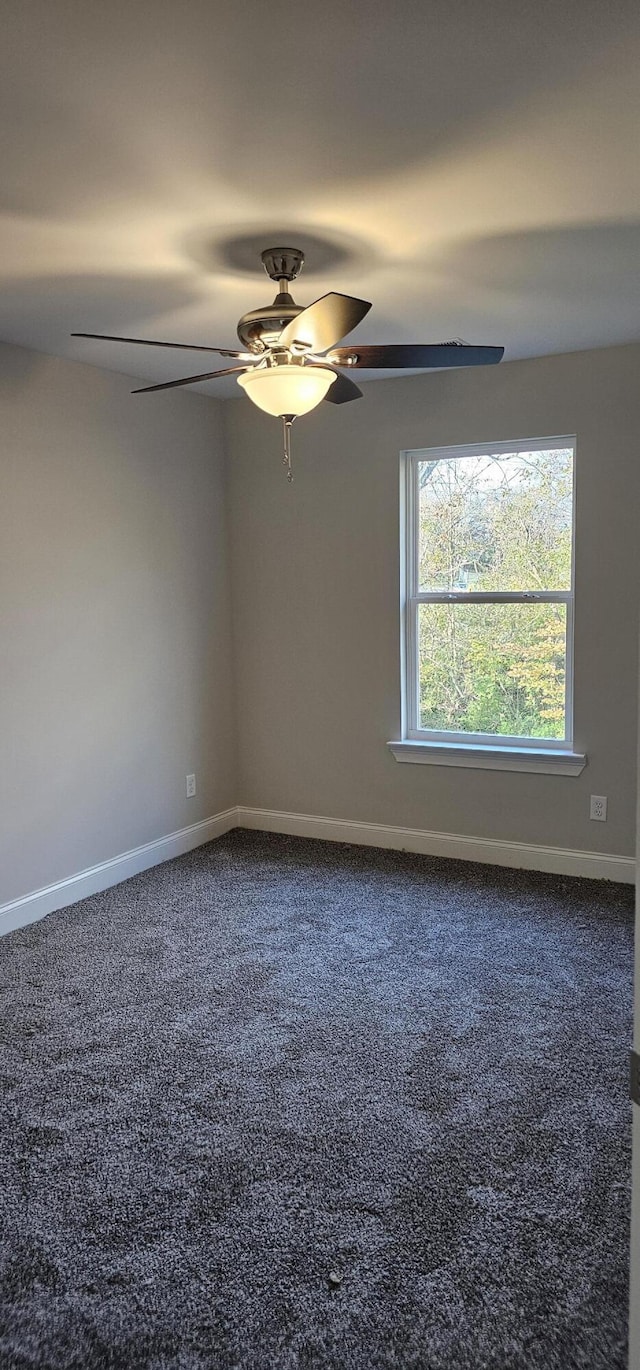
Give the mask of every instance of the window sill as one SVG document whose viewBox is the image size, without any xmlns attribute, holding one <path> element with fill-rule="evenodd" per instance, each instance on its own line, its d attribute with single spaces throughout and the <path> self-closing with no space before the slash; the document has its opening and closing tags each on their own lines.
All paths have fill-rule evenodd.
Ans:
<svg viewBox="0 0 640 1370">
<path fill-rule="evenodd" d="M 406 740 L 388 742 L 388 746 L 397 761 L 410 763 L 575 776 L 581 773 L 587 762 L 586 755 L 564 750 L 518 747 L 496 747 L 474 744 Z"/>
</svg>

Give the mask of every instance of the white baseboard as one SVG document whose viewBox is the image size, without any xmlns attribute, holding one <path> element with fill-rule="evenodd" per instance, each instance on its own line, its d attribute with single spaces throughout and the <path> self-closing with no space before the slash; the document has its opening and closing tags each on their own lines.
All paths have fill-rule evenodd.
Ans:
<svg viewBox="0 0 640 1370">
<path fill-rule="evenodd" d="M 417 853 L 421 854 L 559 874 L 633 883 L 635 876 L 635 862 L 633 858 L 606 854 L 420 830 L 252 808 L 240 806 L 237 811 L 237 825 L 246 828 Z"/>
<path fill-rule="evenodd" d="M 45 916 L 49 913 L 83 899 L 160 863 L 189 851 L 222 835 L 237 825 L 237 811 L 235 807 L 138 847 L 55 883 L 0 906 L 0 935 L 24 926 Z"/>
<path fill-rule="evenodd" d="M 523 869 L 633 883 L 635 875 L 635 861 L 628 857 L 480 838 L 246 807 L 235 807 L 131 850 L 69 877 L 0 906 L 0 936 L 44 917 L 49 913 L 88 897 L 143 871 L 215 839 L 236 827 L 363 845 Z"/>
</svg>

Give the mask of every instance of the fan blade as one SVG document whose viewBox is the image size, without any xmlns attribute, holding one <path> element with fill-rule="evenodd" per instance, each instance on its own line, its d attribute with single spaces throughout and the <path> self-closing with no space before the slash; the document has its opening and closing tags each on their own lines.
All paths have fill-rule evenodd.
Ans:
<svg viewBox="0 0 640 1370">
<path fill-rule="evenodd" d="M 362 300 L 336 293 L 330 293 L 317 300 L 293 319 L 280 334 L 277 344 L 295 351 L 298 343 L 301 351 L 323 352 L 351 332 L 371 308 L 371 304 Z"/>
<path fill-rule="evenodd" d="M 133 394 L 153 392 L 186 385 L 236 373 L 245 371 L 252 368 L 245 366 L 236 366 L 238 367 L 228 368 L 198 375 L 183 378 L 169 382 L 157 384 L 137 389 L 131 392 Z"/>
<path fill-rule="evenodd" d="M 330 387 L 324 399 L 332 404 L 342 404 L 358 398 L 362 397 L 362 391 L 348 377 L 341 374 L 336 379 Z"/>
<path fill-rule="evenodd" d="M 194 345 L 145 339 L 120 337 L 112 335 L 99 335 L 91 333 L 73 333 L 69 336 L 74 337 L 123 342 L 152 346 L 188 350 L 195 350 L 214 353 L 224 356 L 240 359 L 252 360 L 254 356 L 243 352 L 200 345 Z"/>
<path fill-rule="evenodd" d="M 504 347 L 482 346 L 450 343 L 430 345 L 382 345 L 360 346 L 332 349 L 326 359 L 330 363 L 342 366 L 376 369 L 415 368 L 445 368 L 494 364 L 500 361 L 504 352 Z"/>
</svg>

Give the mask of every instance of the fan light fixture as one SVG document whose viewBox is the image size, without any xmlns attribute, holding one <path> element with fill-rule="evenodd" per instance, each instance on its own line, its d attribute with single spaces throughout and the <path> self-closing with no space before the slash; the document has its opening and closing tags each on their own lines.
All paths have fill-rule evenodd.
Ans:
<svg viewBox="0 0 640 1370">
<path fill-rule="evenodd" d="M 293 363 L 254 369 L 237 377 L 238 383 L 256 406 L 274 417 L 296 417 L 308 413 L 321 402 L 336 379 L 336 373 L 328 368 Z"/>
<path fill-rule="evenodd" d="M 295 418 L 314 409 L 322 400 L 338 406 L 362 397 L 362 392 L 344 372 L 344 368 L 416 370 L 494 364 L 501 360 L 504 348 L 495 346 L 478 346 L 455 342 L 432 344 L 363 345 L 356 348 L 335 345 L 354 330 L 371 308 L 370 302 L 332 291 L 305 308 L 295 304 L 288 287 L 297 277 L 304 262 L 304 253 L 298 248 L 276 247 L 264 250 L 260 256 L 268 277 L 279 285 L 273 303 L 248 312 L 239 320 L 237 330 L 242 350 L 206 345 L 74 332 L 76 337 L 215 354 L 232 360 L 231 366 L 138 388 L 133 393 L 155 392 L 235 374 L 246 396 L 262 410 L 282 420 L 284 457 L 288 477 L 291 481 L 291 428 Z"/>
</svg>

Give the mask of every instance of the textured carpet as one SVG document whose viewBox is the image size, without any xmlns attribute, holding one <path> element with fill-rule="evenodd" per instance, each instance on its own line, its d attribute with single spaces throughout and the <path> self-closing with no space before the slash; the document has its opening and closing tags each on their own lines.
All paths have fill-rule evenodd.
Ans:
<svg viewBox="0 0 640 1370">
<path fill-rule="evenodd" d="M 628 888 L 274 836 L 238 832 L 0 940 L 3 1037 L 0 1145 L 2 1176 L 0 1363 L 1 1367 L 94 1367 L 99 1370 L 332 1367 L 336 1370 L 515 1370 L 625 1367 L 630 1144 L 626 1073 L 631 1029 L 631 892 Z"/>
</svg>

